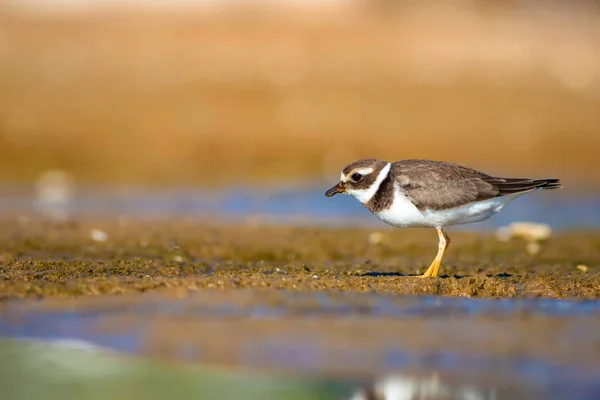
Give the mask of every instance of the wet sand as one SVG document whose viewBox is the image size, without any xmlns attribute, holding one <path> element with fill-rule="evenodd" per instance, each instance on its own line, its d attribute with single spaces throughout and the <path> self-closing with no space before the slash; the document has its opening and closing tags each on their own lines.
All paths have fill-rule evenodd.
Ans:
<svg viewBox="0 0 600 400">
<path fill-rule="evenodd" d="M 600 299 L 600 234 L 592 232 L 562 232 L 554 234 L 536 255 L 528 254 L 524 240 L 499 241 L 490 233 L 451 233 L 452 243 L 444 259 L 439 278 L 421 279 L 414 277 L 424 271 L 435 256 L 437 241 L 435 231 L 426 229 L 383 230 L 375 231 L 361 228 L 317 229 L 262 225 L 256 221 L 233 226 L 194 220 L 138 222 L 126 219 L 88 219 L 62 223 L 38 220 L 4 218 L 0 223 L 0 295 L 2 299 L 23 298 L 92 296 L 133 292 L 159 291 L 182 297 L 189 292 L 206 289 L 233 290 L 244 288 L 264 288 L 309 291 L 373 292 L 387 294 L 452 296 L 492 298 L 517 298 L 526 297 Z"/>
<path fill-rule="evenodd" d="M 235 225 L 195 220 L 84 219 L 60 223 L 20 217 L 0 219 L 0 360 L 0 383 L 15 398 L 39 398 L 38 392 L 54 398 L 72 397 L 73 389 L 55 382 L 77 382 L 86 398 L 135 390 L 165 398 L 182 390 L 179 385 L 189 381 L 186 391 L 204 398 L 272 398 L 391 399 L 398 389 L 426 399 L 547 399 L 596 399 L 600 380 L 600 345 L 597 333 L 600 326 L 600 234 L 596 232 L 556 232 L 535 255 L 528 254 L 524 240 L 500 241 L 490 233 L 451 233 L 452 241 L 439 278 L 421 279 L 414 276 L 425 271 L 437 248 L 435 231 L 350 228 L 321 228 L 268 226 L 255 219 Z M 383 389 L 388 396 L 368 397 Z M 198 379 L 211 383 L 197 386 Z"/>
</svg>

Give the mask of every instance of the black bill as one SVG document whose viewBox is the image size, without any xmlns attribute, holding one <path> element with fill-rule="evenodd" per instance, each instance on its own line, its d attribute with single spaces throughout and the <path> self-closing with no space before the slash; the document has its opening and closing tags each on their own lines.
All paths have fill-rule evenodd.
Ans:
<svg viewBox="0 0 600 400">
<path fill-rule="evenodd" d="M 342 182 L 339 182 L 338 184 L 328 190 L 327 191 L 325 194 L 327 197 L 330 197 L 336 194 L 341 193 L 345 193 L 345 189 L 342 185 Z"/>
</svg>

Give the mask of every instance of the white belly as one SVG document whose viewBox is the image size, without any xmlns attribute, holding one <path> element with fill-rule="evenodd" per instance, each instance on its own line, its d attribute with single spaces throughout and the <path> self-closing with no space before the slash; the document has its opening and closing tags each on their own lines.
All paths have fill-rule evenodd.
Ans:
<svg viewBox="0 0 600 400">
<path fill-rule="evenodd" d="M 380 219 L 386 223 L 396 227 L 444 227 L 454 225 L 476 222 L 484 220 L 501 211 L 505 205 L 521 195 L 504 196 L 498 197 L 487 200 L 466 204 L 457 208 L 438 211 L 427 209 L 423 211 L 419 211 L 403 194 L 396 192 L 394 201 L 392 207 L 376 214 Z"/>
</svg>

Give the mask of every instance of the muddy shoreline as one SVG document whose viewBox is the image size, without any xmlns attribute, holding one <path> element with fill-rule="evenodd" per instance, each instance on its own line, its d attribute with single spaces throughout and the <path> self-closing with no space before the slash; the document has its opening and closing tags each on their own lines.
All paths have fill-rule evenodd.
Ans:
<svg viewBox="0 0 600 400">
<path fill-rule="evenodd" d="M 0 223 L 0 299 L 86 296 L 153 291 L 164 291 L 178 296 L 191 291 L 207 289 L 232 290 L 243 288 L 268 288 L 301 291 L 337 291 L 370 292 L 405 295 L 423 295 L 501 298 L 535 297 L 593 299 L 600 298 L 600 233 L 575 231 L 556 233 L 544 244 L 539 254 L 529 255 L 524 241 L 517 239 L 502 243 L 490 233 L 451 233 L 452 244 L 444 259 L 439 279 L 420 279 L 413 277 L 423 272 L 434 257 L 437 246 L 435 232 L 426 229 L 386 230 L 377 231 L 362 228 L 318 229 L 250 224 L 227 226 L 195 220 L 161 221 L 138 221 L 119 219 L 90 219 L 59 223 L 41 220 L 3 219 Z"/>
<path fill-rule="evenodd" d="M 295 384 L 307 391 L 309 381 L 319 386 L 320 397 L 311 392 L 305 398 L 366 399 L 352 395 L 386 387 L 402 387 L 433 398 L 443 398 L 432 393 L 479 393 L 479 398 L 556 399 L 597 397 L 600 372 L 598 337 L 600 322 L 600 232 L 556 232 L 543 244 L 540 252 L 532 256 L 522 240 L 501 241 L 490 233 L 451 233 L 453 241 L 438 278 L 414 278 L 428 266 L 436 250 L 436 233 L 430 230 L 374 230 L 361 228 L 332 229 L 241 224 L 235 226 L 196 220 L 138 221 L 127 219 L 90 219 L 61 223 L 19 218 L 0 221 L 0 334 L 8 393 L 22 393 L 32 379 L 46 392 L 51 389 L 41 383 L 68 376 L 71 383 L 75 373 L 64 372 L 76 359 L 87 358 L 73 372 L 109 360 L 111 373 L 125 363 L 129 372 L 134 362 L 154 361 L 157 365 L 135 376 L 118 374 L 120 384 L 129 391 L 144 376 L 151 382 L 172 383 L 168 391 L 176 394 L 187 368 L 208 368 L 212 392 L 206 398 L 246 398 L 251 384 L 273 397 L 277 386 Z M 89 374 L 79 380 L 93 394 L 109 388 Z M 81 347 L 99 346 L 117 354 L 103 358 Z M 47 356 L 55 363 L 51 368 L 34 369 Z M 214 385 L 216 373 L 234 374 Z M 177 374 L 167 374 L 161 365 L 177 368 Z M 197 389 L 198 371 L 192 371 L 193 381 Z M 235 382 L 240 382 L 239 392 L 230 392 Z M 344 388 L 340 394 L 324 384 Z M 70 353 L 63 346 L 76 346 Z M 56 398 L 65 398 L 65 388 Z"/>
</svg>

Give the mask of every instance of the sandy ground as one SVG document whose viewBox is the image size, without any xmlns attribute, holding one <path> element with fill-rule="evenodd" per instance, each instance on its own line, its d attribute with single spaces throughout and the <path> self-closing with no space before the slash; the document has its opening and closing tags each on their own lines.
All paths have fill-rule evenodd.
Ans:
<svg viewBox="0 0 600 400">
<path fill-rule="evenodd" d="M 452 243 L 444 259 L 439 278 L 421 279 L 413 277 L 425 271 L 437 251 L 437 238 L 434 230 L 384 230 L 374 235 L 370 229 L 318 229 L 251 225 L 227 226 L 191 220 L 143 222 L 110 220 L 85 220 L 67 223 L 54 223 L 32 220 L 5 219 L 0 222 L 0 298 L 92 296 L 130 292 L 166 291 L 176 296 L 203 289 L 234 290 L 241 288 L 268 288 L 298 291 L 343 291 L 496 298 L 503 297 L 600 298 L 600 233 L 566 232 L 556 234 L 545 243 L 540 253 L 532 255 L 527 252 L 525 242 L 515 239 L 503 243 L 490 234 L 451 233 Z"/>
<path fill-rule="evenodd" d="M 401 382 L 413 373 L 438 385 L 453 382 L 481 385 L 512 398 L 595 398 L 599 373 L 598 302 L 549 302 L 545 298 L 598 299 L 600 291 L 600 234 L 596 232 L 562 232 L 551 237 L 536 256 L 528 253 L 522 240 L 500 241 L 490 234 L 455 233 L 439 278 L 420 279 L 413 276 L 424 271 L 436 253 L 436 233 L 431 230 L 389 230 L 345 229 L 301 228 L 252 224 L 229 225 L 192 220 L 139 222 L 132 220 L 88 219 L 66 223 L 3 218 L 0 227 L 0 334 L 77 338 L 159 360 L 255 373 L 259 371 L 276 378 L 309 376 L 366 382 L 397 374 Z M 31 379 L 30 368 L 11 373 L 15 380 Z M 24 357 L 8 344 L 20 366 Z M 487 301 L 480 298 L 513 298 L 507 301 Z M 403 295 L 433 295 L 442 297 L 407 296 Z"/>
</svg>

